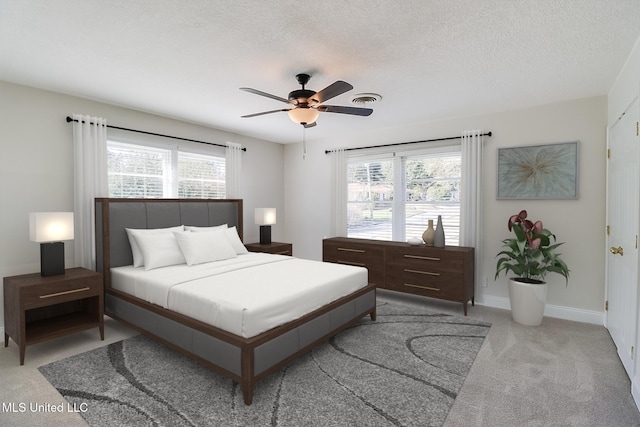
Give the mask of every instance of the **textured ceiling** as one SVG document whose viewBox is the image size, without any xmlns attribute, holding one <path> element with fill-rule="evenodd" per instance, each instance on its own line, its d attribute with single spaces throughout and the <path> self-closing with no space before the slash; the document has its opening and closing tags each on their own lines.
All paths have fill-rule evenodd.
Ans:
<svg viewBox="0 0 640 427">
<path fill-rule="evenodd" d="M 282 112 L 243 120 L 241 115 L 286 107 L 284 103 L 238 90 L 242 87 L 250 87 L 286 98 L 289 91 L 299 88 L 294 76 L 302 71 L 313 75 L 307 88 L 318 91 L 338 79 L 352 83 L 355 89 L 328 102 L 333 105 L 350 105 L 350 95 L 370 91 L 383 96 L 370 118 L 321 113 L 317 126 L 306 131 L 307 140 L 339 137 L 366 129 L 385 128 L 409 123 L 526 107 L 608 93 L 640 34 L 640 0 L 360 0 L 340 1 L 278 0 L 270 1 L 152 0 L 118 1 L 80 0 L 0 0 L 0 80 L 66 93 L 189 121 L 259 138 L 284 143 L 299 142 L 303 131 Z"/>
</svg>

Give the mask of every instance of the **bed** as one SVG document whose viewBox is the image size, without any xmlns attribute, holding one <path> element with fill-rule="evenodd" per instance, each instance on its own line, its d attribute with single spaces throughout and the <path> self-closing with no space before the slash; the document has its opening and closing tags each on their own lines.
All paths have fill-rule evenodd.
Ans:
<svg viewBox="0 0 640 427">
<path fill-rule="evenodd" d="M 186 226 L 208 229 L 218 226 L 228 230 L 233 229 L 239 240 L 243 237 L 242 199 L 127 199 L 99 198 L 95 200 L 96 230 L 96 269 L 103 273 L 105 293 L 105 313 L 241 384 L 245 404 L 252 404 L 255 383 L 366 316 L 376 320 L 375 285 L 367 284 L 366 269 L 363 284 L 361 268 L 259 253 L 248 253 L 219 261 L 163 266 L 145 271 L 145 267 L 133 267 L 134 259 L 127 229 L 143 230 Z M 261 296 L 249 301 L 237 301 L 244 294 L 229 283 L 248 287 L 248 294 Z M 194 295 L 204 291 L 212 296 L 200 305 Z M 209 284 L 209 280 L 220 281 L 217 289 Z M 160 278 L 159 288 L 151 287 L 156 281 L 153 277 Z M 326 277 L 326 285 L 318 277 Z"/>
</svg>

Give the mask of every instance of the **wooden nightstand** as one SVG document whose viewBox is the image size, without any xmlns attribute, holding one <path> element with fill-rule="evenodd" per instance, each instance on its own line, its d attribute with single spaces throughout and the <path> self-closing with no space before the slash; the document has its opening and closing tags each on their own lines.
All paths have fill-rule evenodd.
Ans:
<svg viewBox="0 0 640 427">
<path fill-rule="evenodd" d="M 10 336 L 19 347 L 20 355 L 20 365 L 24 365 L 25 347 L 29 345 L 88 329 L 98 327 L 101 339 L 104 340 L 103 299 L 103 285 L 102 274 L 82 268 L 66 269 L 63 275 L 43 277 L 38 273 L 4 278 L 4 303 L 5 347 L 7 347 Z"/>
<path fill-rule="evenodd" d="M 259 252 L 275 254 L 287 255 L 292 256 L 292 243 L 272 242 L 269 244 L 265 244 L 255 243 L 245 244 L 246 248 L 252 252 Z"/>
</svg>

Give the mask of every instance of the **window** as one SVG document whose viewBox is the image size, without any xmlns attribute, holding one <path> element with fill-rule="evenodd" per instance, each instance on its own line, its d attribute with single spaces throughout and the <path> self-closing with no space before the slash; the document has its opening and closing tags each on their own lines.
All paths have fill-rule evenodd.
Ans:
<svg viewBox="0 0 640 427">
<path fill-rule="evenodd" d="M 178 198 L 225 198 L 225 158 L 216 157 L 201 154 L 178 152 Z"/>
<path fill-rule="evenodd" d="M 460 193 L 461 171 L 461 152 L 432 155 L 415 156 L 407 158 L 404 172 L 406 176 L 405 195 L 405 236 L 403 240 L 409 237 L 421 237 L 428 224 L 428 219 L 433 219 L 435 227 L 437 217 L 441 214 L 445 233 L 445 241 L 450 245 L 457 245 L 459 241 L 460 219 Z"/>
<path fill-rule="evenodd" d="M 222 198 L 226 197 L 225 174 L 225 157 L 178 150 L 178 147 L 161 147 L 111 141 L 107 141 L 107 148 L 109 197 L 138 198 Z"/>
<path fill-rule="evenodd" d="M 354 237 L 387 240 L 404 241 L 410 237 L 421 237 L 430 219 L 434 220 L 434 226 L 438 215 L 442 216 L 447 245 L 457 245 L 459 241 L 460 212 L 461 155 L 459 146 L 436 150 L 406 153 L 398 153 L 379 156 L 355 157 L 348 159 L 347 175 L 348 185 L 347 220 L 347 236 Z"/>
<path fill-rule="evenodd" d="M 355 237 L 385 240 L 392 240 L 392 217 L 394 189 L 393 176 L 393 159 L 375 158 L 353 162 L 349 161 L 347 169 L 348 190 L 347 217 L 347 237 Z"/>
<path fill-rule="evenodd" d="M 107 158 L 109 193 L 109 197 L 140 198 L 162 198 L 170 180 L 170 151 L 166 150 L 128 144 L 117 143 L 109 141 L 107 145 Z"/>
</svg>

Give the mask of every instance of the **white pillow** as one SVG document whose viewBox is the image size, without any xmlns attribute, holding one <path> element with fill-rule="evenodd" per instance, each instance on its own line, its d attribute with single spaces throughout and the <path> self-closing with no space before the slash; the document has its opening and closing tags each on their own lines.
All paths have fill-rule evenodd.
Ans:
<svg viewBox="0 0 640 427">
<path fill-rule="evenodd" d="M 142 254 L 134 237 L 136 235 L 159 233 L 165 232 L 180 231 L 184 230 L 184 225 L 174 227 L 153 229 L 132 229 L 126 228 L 126 230 L 132 251 L 133 257 L 133 263 L 134 267 L 139 267 L 144 266 L 144 259 Z"/>
<path fill-rule="evenodd" d="M 202 232 L 173 232 L 175 239 L 189 266 L 202 263 L 228 259 L 237 257 L 236 253 L 226 237 L 226 229 L 219 229 L 214 231 Z"/>
<path fill-rule="evenodd" d="M 186 226 L 184 227 L 185 231 L 204 232 L 208 231 L 212 231 L 220 229 L 225 229 L 227 228 L 227 224 L 221 224 L 223 225 L 213 226 L 202 227 L 198 226 Z"/>
<path fill-rule="evenodd" d="M 239 255 L 248 253 L 248 251 L 240 239 L 237 230 L 235 226 L 227 228 L 229 226 L 226 224 L 219 226 L 207 227 L 185 226 L 185 230 L 189 231 L 198 232 L 203 232 L 216 230 L 221 229 L 225 229 L 227 238 L 237 254 Z"/>
<path fill-rule="evenodd" d="M 159 232 L 157 233 L 145 233 L 141 234 L 135 233 L 134 238 L 136 241 L 144 260 L 144 269 L 149 270 L 161 267 L 179 264 L 184 264 L 186 260 L 177 242 L 173 232 Z"/>
<path fill-rule="evenodd" d="M 239 237 L 239 235 L 235 226 L 225 229 L 227 239 L 238 255 L 245 254 L 249 252 L 244 245 Z"/>
</svg>

